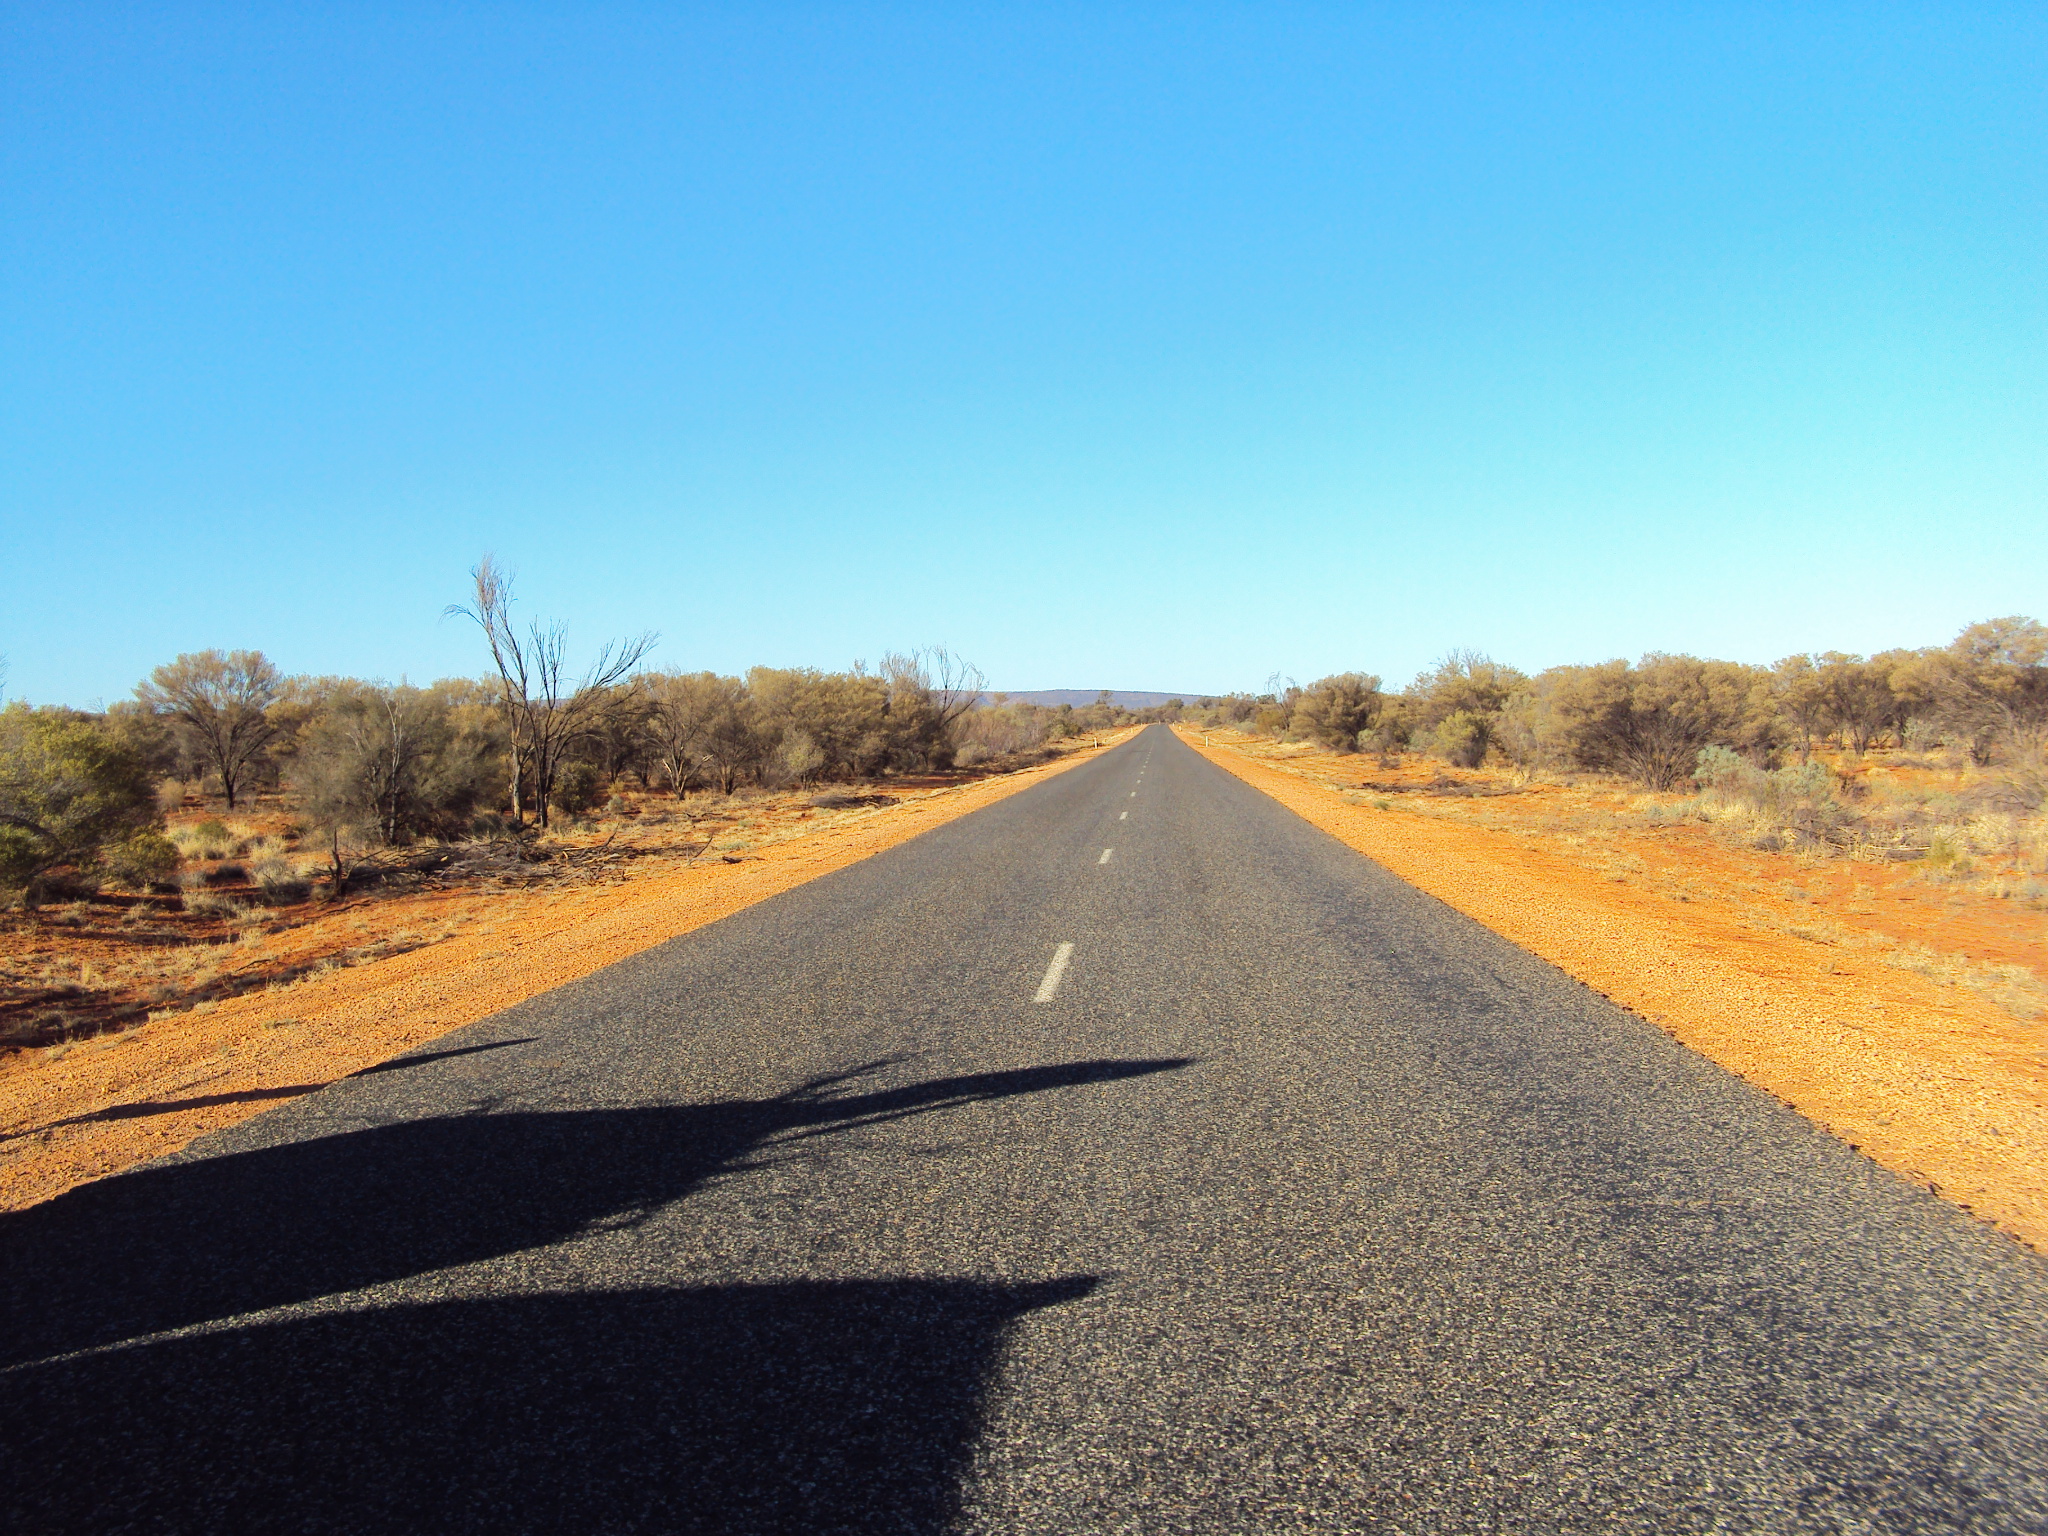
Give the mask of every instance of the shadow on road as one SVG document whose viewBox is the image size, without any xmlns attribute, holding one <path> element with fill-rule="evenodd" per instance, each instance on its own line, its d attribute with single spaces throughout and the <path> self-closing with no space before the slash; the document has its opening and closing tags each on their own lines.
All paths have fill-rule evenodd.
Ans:
<svg viewBox="0 0 2048 1536">
<path fill-rule="evenodd" d="M 715 1176 L 846 1130 L 983 1101 L 1151 1074 L 1187 1064 L 1171 1059 L 1089 1061 L 940 1079 L 862 1092 L 853 1087 L 889 1062 L 815 1080 L 778 1097 L 708 1104 L 552 1112 L 477 1113 L 406 1121 L 214 1157 L 160 1163 L 84 1186 L 27 1211 L 0 1215 L 0 1367 L 381 1283 L 552 1243 L 581 1232 L 633 1225 Z"/>
<path fill-rule="evenodd" d="M 705 1182 L 848 1130 L 989 1100 L 1175 1070 L 1187 1058 L 1089 1061 L 860 1090 L 886 1061 L 766 1099 L 643 1108 L 469 1114 L 409 1121 L 218 1156 L 150 1165 L 0 1220 L 0 1437 L 13 1464 L 0 1497 L 9 1529 L 502 1529 L 935 1530 L 950 1511 L 955 1467 L 977 1431 L 981 1388 L 1006 1324 L 1027 1310 L 1086 1293 L 1092 1277 L 1028 1286 L 922 1280 L 556 1294 L 375 1307 L 252 1323 L 169 1340 L 143 1336 L 400 1279 L 640 1222 Z M 53 1355 L 142 1341 L 67 1360 Z"/>
<path fill-rule="evenodd" d="M 13 1531 L 421 1531 L 938 1532 L 955 1512 L 959 1475 L 981 1425 L 981 1401 L 1005 1326 L 1026 1311 L 1087 1294 L 1095 1282 L 1085 1277 L 1020 1287 L 946 1281 L 853 1282 L 536 1296 L 362 1310 L 164 1340 L 7 1373 L 5 1416 L 28 1430 L 26 1445 L 9 1429 L 11 1470 L 0 1490 L 0 1523 Z"/>
</svg>

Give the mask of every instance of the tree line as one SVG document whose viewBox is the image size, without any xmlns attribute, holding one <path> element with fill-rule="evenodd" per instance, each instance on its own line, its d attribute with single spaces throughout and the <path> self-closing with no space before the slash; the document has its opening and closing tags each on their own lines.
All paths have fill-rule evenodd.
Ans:
<svg viewBox="0 0 2048 1536">
<path fill-rule="evenodd" d="M 1465 768 L 1496 760 L 1526 769 L 1575 768 L 1609 772 L 1661 791 L 1695 779 L 1710 748 L 1769 771 L 1831 743 L 1859 756 L 1877 745 L 1955 751 L 1980 768 L 1998 764 L 2012 793 L 2033 809 L 2048 795 L 2048 628 L 2028 617 L 2008 617 L 1969 625 L 1947 646 L 1861 656 L 1837 652 L 1794 655 L 1767 667 L 1670 654 L 1551 668 L 1532 676 L 1477 652 L 1454 651 L 1400 692 L 1383 690 L 1379 677 L 1359 671 L 1328 676 L 1308 685 L 1199 701 L 1196 718 L 1276 736 L 1312 740 L 1340 752 L 1418 750 Z"/>
<path fill-rule="evenodd" d="M 1121 711 L 1048 709 L 987 696 L 981 672 L 941 647 L 887 654 L 875 669 L 753 668 L 743 676 L 647 669 L 652 634 L 603 644 L 586 667 L 572 671 L 562 626 L 515 620 L 511 579 L 488 558 L 473 572 L 470 600 L 449 609 L 478 626 L 490 671 L 424 686 L 332 676 L 287 676 L 261 652 L 212 650 L 181 655 L 153 670 L 127 698 L 99 714 L 15 703 L 0 711 L 0 892 L 33 898 L 55 871 L 143 884 L 176 868 L 177 852 L 163 836 L 162 804 L 193 786 L 236 810 L 258 794 L 283 793 L 293 815 L 330 850 L 338 884 L 345 847 L 530 832 L 599 807 L 623 784 L 679 796 L 862 780 L 1032 760 L 1050 740 L 1115 723 Z"/>
<path fill-rule="evenodd" d="M 163 835 L 163 809 L 194 785 L 234 809 L 258 793 L 284 793 L 293 816 L 324 841 L 341 885 L 344 846 L 402 845 L 421 838 L 526 835 L 604 805 L 622 783 L 683 797 L 1032 761 L 1054 739 L 1152 718 L 1228 726 L 1353 752 L 1419 751 L 1467 768 L 1494 760 L 1527 769 L 1571 768 L 1610 772 L 1663 791 L 1708 774 L 1772 770 L 1829 742 L 1859 754 L 1879 744 L 1951 751 L 1980 766 L 2002 765 L 2006 791 L 2034 809 L 2048 796 L 2048 628 L 2026 617 L 1971 624 L 1949 646 L 1860 656 L 1834 652 L 1790 657 L 1767 667 L 1664 654 L 1526 673 L 1472 651 L 1454 652 L 1398 692 L 1363 671 L 1133 712 L 1109 703 L 1052 709 L 988 695 L 980 672 L 941 648 L 888 654 L 875 669 L 754 668 L 742 676 L 646 669 L 653 635 L 608 643 L 574 673 L 561 627 L 514 621 L 511 580 L 488 559 L 473 572 L 469 600 L 450 609 L 478 626 L 490 671 L 426 685 L 284 674 L 260 652 L 211 650 L 174 657 L 101 715 L 15 702 L 0 710 L 0 893 L 32 901 L 53 878 L 150 883 L 177 867 L 177 851 Z"/>
</svg>

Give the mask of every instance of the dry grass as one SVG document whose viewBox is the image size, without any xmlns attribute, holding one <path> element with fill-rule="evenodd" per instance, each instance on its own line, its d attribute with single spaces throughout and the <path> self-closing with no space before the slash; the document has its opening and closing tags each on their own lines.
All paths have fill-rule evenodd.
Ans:
<svg viewBox="0 0 2048 1536">
<path fill-rule="evenodd" d="M 32 913 L 0 913 L 0 1056 L 126 1029 L 244 993 L 292 985 L 447 935 L 443 929 L 420 930 L 404 916 L 425 895 L 454 892 L 480 895 L 599 886 L 704 860 L 731 862 L 757 856 L 765 849 L 1014 767 L 1004 759 L 976 771 L 922 776 L 823 792 L 744 790 L 732 796 L 699 795 L 685 801 L 647 791 L 617 793 L 603 810 L 526 839 L 489 838 L 373 852 L 361 860 L 344 901 L 326 902 L 326 856 L 304 843 L 287 804 L 269 798 L 236 815 L 178 806 L 166 829 L 182 859 L 173 881 L 151 894 L 117 892 Z"/>
</svg>

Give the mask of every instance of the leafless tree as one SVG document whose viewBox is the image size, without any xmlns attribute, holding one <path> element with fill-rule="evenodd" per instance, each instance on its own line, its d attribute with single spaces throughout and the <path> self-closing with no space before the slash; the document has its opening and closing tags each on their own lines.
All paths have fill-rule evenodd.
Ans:
<svg viewBox="0 0 2048 1536">
<path fill-rule="evenodd" d="M 928 685 L 931 702 L 942 729 L 950 734 L 953 724 L 982 700 L 986 687 L 986 678 L 978 668 L 951 653 L 945 647 L 932 647 L 913 654 L 912 660 L 919 663 L 929 679 Z"/>
<path fill-rule="evenodd" d="M 173 717 L 195 757 L 219 774 L 229 809 L 233 809 L 251 769 L 277 732 L 266 711 L 278 699 L 282 680 L 276 668 L 259 651 L 207 651 L 182 655 L 158 669 L 135 690 L 138 699 L 153 711 Z"/>
<path fill-rule="evenodd" d="M 524 788 L 531 782 L 539 825 L 549 825 L 549 801 L 564 750 L 591 727 L 612 689 L 630 674 L 657 641 L 652 631 L 623 641 L 608 641 L 580 677 L 570 677 L 566 663 L 566 631 L 561 624 L 530 623 L 522 637 L 512 617 L 512 577 L 487 554 L 472 571 L 472 602 L 448 607 L 447 615 L 467 617 L 483 630 L 501 686 L 501 699 L 512 743 L 510 786 L 511 810 L 516 821 L 525 821 Z"/>
</svg>

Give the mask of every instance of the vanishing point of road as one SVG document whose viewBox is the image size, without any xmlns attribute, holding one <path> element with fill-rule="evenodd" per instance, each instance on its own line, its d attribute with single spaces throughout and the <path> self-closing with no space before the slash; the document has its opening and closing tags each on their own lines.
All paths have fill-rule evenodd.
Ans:
<svg viewBox="0 0 2048 1536">
<path fill-rule="evenodd" d="M 1 1220 L 0 1525 L 10 1531 L 667 1532 L 2012 1532 L 2048 1530 L 2048 1262 L 1866 1160 L 1767 1096 L 1342 847 L 1155 728 L 1022 794 L 126 1174 Z"/>
</svg>

